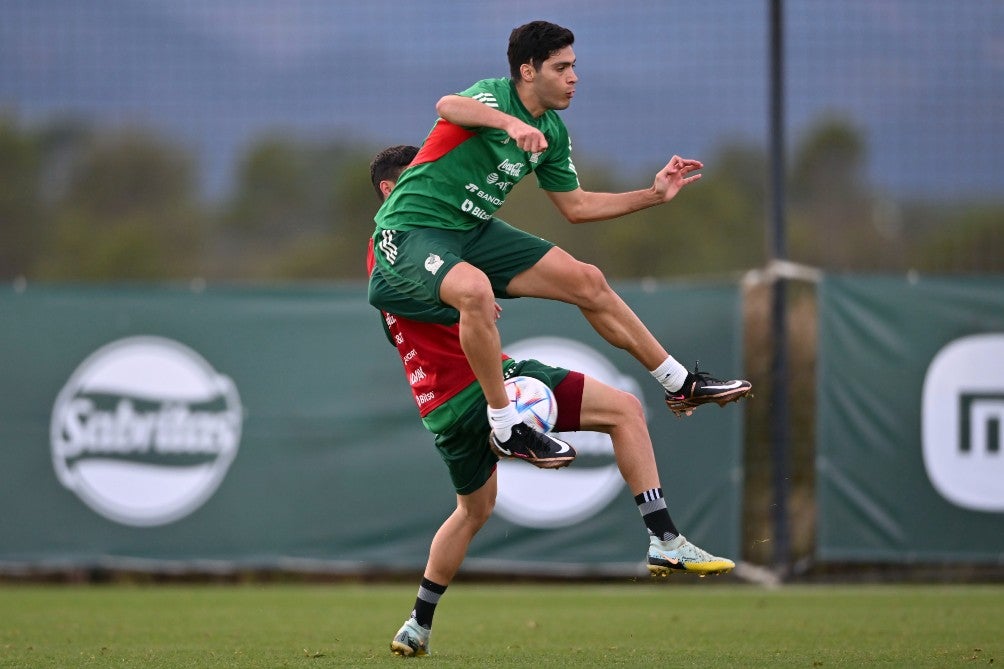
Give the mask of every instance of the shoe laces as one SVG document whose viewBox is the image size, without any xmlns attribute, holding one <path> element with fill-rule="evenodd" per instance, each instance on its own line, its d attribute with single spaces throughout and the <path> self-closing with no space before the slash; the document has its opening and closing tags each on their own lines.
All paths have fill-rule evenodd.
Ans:
<svg viewBox="0 0 1004 669">
<path fill-rule="evenodd" d="M 719 384 L 723 382 L 721 380 L 711 376 L 710 373 L 699 370 L 699 361 L 695 361 L 695 365 L 692 374 L 694 376 L 695 386 L 700 385 Z"/>
<path fill-rule="evenodd" d="M 709 562 L 717 559 L 706 551 L 688 541 L 679 547 L 678 552 L 680 556 L 684 561 L 691 562 Z"/>
<path fill-rule="evenodd" d="M 550 441 L 546 436 L 536 432 L 532 427 L 521 423 L 513 427 L 514 433 L 518 427 L 522 433 L 525 440 L 526 449 L 532 453 L 535 457 L 539 457 L 543 454 L 550 453 L 552 449 Z"/>
<path fill-rule="evenodd" d="M 406 622 L 407 636 L 412 639 L 413 639 L 423 647 L 427 644 L 430 636 L 431 630 L 423 627 L 414 619 L 411 619 Z"/>
<path fill-rule="evenodd" d="M 509 444 L 510 449 L 516 446 L 516 441 L 523 440 L 523 445 L 525 445 L 527 451 L 535 454 L 535 448 L 537 445 L 530 434 L 531 428 L 524 423 L 517 423 L 511 427 L 511 438 L 504 444 Z"/>
<path fill-rule="evenodd" d="M 676 539 L 665 542 L 660 541 L 657 543 L 653 541 L 655 550 L 661 553 L 675 553 L 683 563 L 691 563 L 710 562 L 719 559 L 713 556 L 708 552 L 692 543 L 684 537 L 680 536 L 682 540 L 676 548 L 669 548 L 668 544 L 674 543 Z"/>
</svg>

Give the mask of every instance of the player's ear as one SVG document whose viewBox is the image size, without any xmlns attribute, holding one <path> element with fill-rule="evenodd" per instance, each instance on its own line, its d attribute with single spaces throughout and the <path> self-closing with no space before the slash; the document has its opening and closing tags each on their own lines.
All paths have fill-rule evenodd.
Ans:
<svg viewBox="0 0 1004 669">
<path fill-rule="evenodd" d="M 396 182 L 389 180 L 381 180 L 378 185 L 384 199 L 388 197 L 392 190 Z"/>
<path fill-rule="evenodd" d="M 531 63 L 525 63 L 520 66 L 520 72 L 523 80 L 527 82 L 532 82 L 534 77 L 535 71 Z"/>
</svg>

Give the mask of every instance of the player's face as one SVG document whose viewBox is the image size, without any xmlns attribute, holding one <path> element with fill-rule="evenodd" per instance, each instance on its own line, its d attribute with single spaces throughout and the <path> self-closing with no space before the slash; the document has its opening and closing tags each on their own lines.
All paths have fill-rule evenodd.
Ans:
<svg viewBox="0 0 1004 669">
<path fill-rule="evenodd" d="M 556 52 L 543 62 L 540 70 L 535 73 L 533 82 L 535 94 L 544 107 L 548 109 L 561 110 L 565 109 L 570 105 L 578 78 L 574 70 L 576 58 L 572 47 L 568 46 Z"/>
</svg>

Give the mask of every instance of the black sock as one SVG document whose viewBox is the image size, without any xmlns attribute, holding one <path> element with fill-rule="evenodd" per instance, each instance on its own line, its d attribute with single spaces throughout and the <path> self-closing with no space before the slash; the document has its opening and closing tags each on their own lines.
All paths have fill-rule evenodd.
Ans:
<svg viewBox="0 0 1004 669">
<path fill-rule="evenodd" d="M 445 593 L 447 586 L 437 584 L 423 577 L 421 582 L 412 616 L 422 626 L 431 630 L 432 622 L 436 607 L 441 596 Z"/>
<path fill-rule="evenodd" d="M 678 536 L 679 532 L 675 526 L 668 512 L 667 506 L 661 488 L 654 488 L 643 492 L 634 497 L 649 533 L 664 541 L 668 541 Z"/>
</svg>

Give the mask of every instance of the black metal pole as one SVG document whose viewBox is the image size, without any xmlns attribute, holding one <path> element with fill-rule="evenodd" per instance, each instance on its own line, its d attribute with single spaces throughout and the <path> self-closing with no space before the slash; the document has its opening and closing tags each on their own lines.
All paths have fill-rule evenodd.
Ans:
<svg viewBox="0 0 1004 669">
<path fill-rule="evenodd" d="M 771 326 L 773 353 L 770 371 L 770 425 L 773 501 L 772 510 L 774 567 L 783 578 L 790 570 L 790 534 L 788 516 L 788 506 L 790 486 L 789 463 L 789 415 L 787 341 L 787 288 L 785 279 L 775 275 L 772 285 Z M 770 93 L 769 97 L 770 133 L 770 216 L 768 252 L 770 262 L 786 259 L 784 101 L 784 29 L 783 0 L 769 0 L 770 8 Z"/>
</svg>

